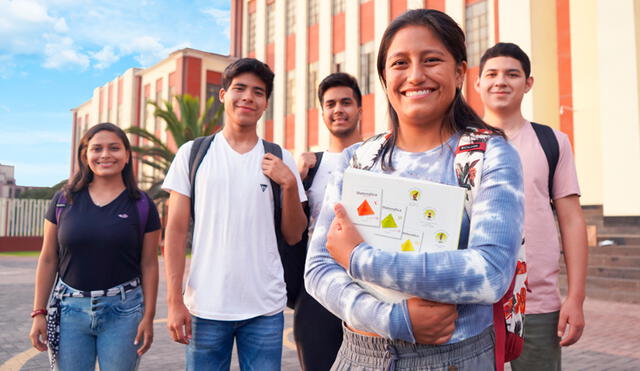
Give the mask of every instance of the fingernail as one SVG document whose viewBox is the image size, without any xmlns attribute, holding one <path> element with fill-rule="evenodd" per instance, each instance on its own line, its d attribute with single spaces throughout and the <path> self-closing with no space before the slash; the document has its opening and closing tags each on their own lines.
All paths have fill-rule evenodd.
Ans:
<svg viewBox="0 0 640 371">
<path fill-rule="evenodd" d="M 136 339 L 133 344 L 136 345 L 138 345 L 138 341 Z"/>
<path fill-rule="evenodd" d="M 558 337 L 562 337 L 562 332 L 560 331 L 558 331 L 557 334 Z"/>
</svg>

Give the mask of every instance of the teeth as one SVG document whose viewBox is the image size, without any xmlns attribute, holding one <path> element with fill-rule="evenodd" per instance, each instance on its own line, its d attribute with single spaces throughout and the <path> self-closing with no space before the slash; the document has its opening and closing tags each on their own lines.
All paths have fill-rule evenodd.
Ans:
<svg viewBox="0 0 640 371">
<path fill-rule="evenodd" d="M 433 91 L 431 90 L 433 89 L 426 89 L 424 90 L 412 91 L 408 91 L 404 94 L 409 97 L 427 94 Z"/>
</svg>

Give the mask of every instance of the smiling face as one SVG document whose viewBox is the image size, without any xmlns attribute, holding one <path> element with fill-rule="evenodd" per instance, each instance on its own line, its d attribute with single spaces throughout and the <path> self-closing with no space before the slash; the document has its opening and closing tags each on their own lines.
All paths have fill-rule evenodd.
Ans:
<svg viewBox="0 0 640 371">
<path fill-rule="evenodd" d="M 86 154 L 86 160 L 87 164 L 93 173 L 95 177 L 105 177 L 120 176 L 130 157 L 130 152 L 126 149 L 124 144 L 120 138 L 113 132 L 107 130 L 103 130 L 96 133 L 88 142 Z"/>
<path fill-rule="evenodd" d="M 229 86 L 228 90 L 220 89 L 220 101 L 224 103 L 224 109 L 227 123 L 232 125 L 247 126 L 255 126 L 265 110 L 267 105 L 266 85 L 257 75 L 247 72 L 234 77 Z"/>
<path fill-rule="evenodd" d="M 486 109 L 495 112 L 507 113 L 519 111 L 524 94 L 530 90 L 533 84 L 533 77 L 527 78 L 520 62 L 515 58 L 504 56 L 499 56 L 487 60 L 482 71 L 475 84 L 476 91 L 480 94 L 481 99 Z"/>
<path fill-rule="evenodd" d="M 358 106 L 353 90 L 349 87 L 343 86 L 338 86 L 327 89 L 323 96 L 322 109 L 322 117 L 328 129 L 332 135 L 339 137 L 347 137 L 353 133 L 356 129 L 362 112 L 362 108 Z"/>
<path fill-rule="evenodd" d="M 466 69 L 466 62 L 456 63 L 454 58 L 441 41 L 431 30 L 423 26 L 408 26 L 398 31 L 390 44 L 387 54 L 384 71 L 389 102 L 397 113 L 400 125 L 441 125 L 445 115 L 455 96 L 457 87 L 461 87 Z"/>
</svg>

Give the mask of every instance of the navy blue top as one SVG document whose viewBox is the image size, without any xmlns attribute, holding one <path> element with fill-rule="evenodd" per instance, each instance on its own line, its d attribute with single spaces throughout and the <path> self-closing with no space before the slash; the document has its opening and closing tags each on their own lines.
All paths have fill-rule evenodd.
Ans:
<svg viewBox="0 0 640 371">
<path fill-rule="evenodd" d="M 64 282 L 74 288 L 86 291 L 107 289 L 141 276 L 140 265 L 143 241 L 140 235 L 139 218 L 135 200 L 130 198 L 126 190 L 105 206 L 99 207 L 91 200 L 87 187 L 74 195 L 72 200 L 61 213 L 58 233 L 59 275 Z M 149 200 L 149 212 L 146 225 L 144 229 L 145 233 L 155 231 L 161 228 L 158 212 L 154 203 Z M 45 217 L 49 221 L 56 224 L 56 202 L 59 194 L 55 194 Z M 141 191 L 142 197 L 149 197 Z"/>
</svg>

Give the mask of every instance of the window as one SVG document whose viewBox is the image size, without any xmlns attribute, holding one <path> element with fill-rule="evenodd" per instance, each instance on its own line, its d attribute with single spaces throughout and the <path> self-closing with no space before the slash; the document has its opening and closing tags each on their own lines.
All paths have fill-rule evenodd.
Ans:
<svg viewBox="0 0 640 371">
<path fill-rule="evenodd" d="M 292 71 L 287 72 L 286 107 L 286 115 L 293 114 L 295 113 L 295 70 L 290 70 Z"/>
<path fill-rule="evenodd" d="M 333 72 L 343 72 L 344 70 L 344 52 L 340 52 L 340 53 L 334 55 L 333 58 Z"/>
<path fill-rule="evenodd" d="M 487 48 L 488 44 L 488 16 L 486 0 L 482 0 L 466 7 L 465 20 L 465 31 L 467 38 L 467 42 L 468 62 L 470 67 L 479 65 L 479 61 L 481 56 Z"/>
<path fill-rule="evenodd" d="M 361 46 L 361 55 L 360 62 L 361 60 L 360 71 L 360 79 L 359 83 L 362 91 L 362 95 L 366 95 L 374 92 L 375 77 L 376 75 L 375 69 L 375 65 L 373 48 L 373 42 L 369 42 Z"/>
<path fill-rule="evenodd" d="M 316 62 L 309 65 L 308 75 L 307 92 L 307 109 L 316 108 L 318 107 L 318 101 L 316 96 L 318 81 L 318 63 Z"/>
<path fill-rule="evenodd" d="M 311 26 L 317 23 L 318 23 L 319 16 L 318 11 L 318 0 L 309 0 L 308 3 L 308 26 Z"/>
<path fill-rule="evenodd" d="M 287 3 L 286 17 L 287 35 L 294 33 L 295 33 L 296 19 L 296 0 L 288 0 Z"/>
<path fill-rule="evenodd" d="M 213 118 L 218 109 L 221 105 L 219 98 L 219 92 L 222 86 L 214 84 L 206 84 L 206 103 L 212 96 L 214 100 L 212 105 L 206 115 L 206 119 L 207 121 Z M 222 119 L 222 117 L 219 118 Z"/>
<path fill-rule="evenodd" d="M 333 15 L 336 15 L 344 12 L 345 10 L 345 1 L 343 0 L 333 0 Z"/>
<path fill-rule="evenodd" d="M 275 38 L 275 3 L 272 3 L 267 6 L 267 44 L 274 42 Z"/>
<path fill-rule="evenodd" d="M 249 29 L 248 34 L 249 32 L 248 39 L 248 48 L 249 52 L 251 52 L 255 50 L 256 38 L 256 16 L 255 12 L 249 14 L 249 18 L 248 27 Z"/>
</svg>

